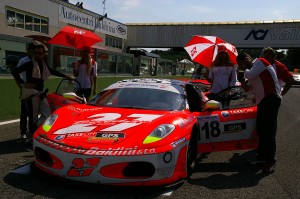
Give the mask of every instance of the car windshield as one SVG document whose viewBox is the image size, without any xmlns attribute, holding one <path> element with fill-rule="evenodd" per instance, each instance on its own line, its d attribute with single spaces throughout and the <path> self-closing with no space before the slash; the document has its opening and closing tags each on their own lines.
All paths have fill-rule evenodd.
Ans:
<svg viewBox="0 0 300 199">
<path fill-rule="evenodd" d="M 100 93 L 91 100 L 90 99 L 89 104 L 97 106 L 104 106 L 126 108 L 142 109 L 157 110 L 181 110 L 185 109 L 186 105 L 186 101 L 183 95 L 177 93 L 164 90 L 145 88 L 119 88 L 115 89 L 105 90 Z"/>
</svg>

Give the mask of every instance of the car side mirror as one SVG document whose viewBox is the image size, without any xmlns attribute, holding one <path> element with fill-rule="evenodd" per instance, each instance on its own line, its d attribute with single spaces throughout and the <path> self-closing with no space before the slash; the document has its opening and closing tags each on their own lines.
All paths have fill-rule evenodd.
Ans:
<svg viewBox="0 0 300 199">
<path fill-rule="evenodd" d="M 72 92 L 67 92 L 69 93 L 64 93 L 63 96 L 63 98 L 69 99 L 80 102 L 86 104 L 87 102 L 85 97 L 84 96 L 82 97 L 78 96 L 76 93 Z"/>
<path fill-rule="evenodd" d="M 203 105 L 203 109 L 204 111 L 211 110 L 220 110 L 221 108 L 221 103 L 217 101 L 214 100 L 210 100 L 208 101 Z"/>
</svg>

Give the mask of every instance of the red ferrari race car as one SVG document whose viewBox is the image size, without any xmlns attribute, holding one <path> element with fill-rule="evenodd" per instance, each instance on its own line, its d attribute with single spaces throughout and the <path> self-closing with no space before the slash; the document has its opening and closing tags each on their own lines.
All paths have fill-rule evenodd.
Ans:
<svg viewBox="0 0 300 199">
<path fill-rule="evenodd" d="M 257 138 L 255 129 L 256 107 L 252 102 L 252 98 L 239 87 L 233 88 L 227 92 L 230 103 L 225 111 L 220 102 L 208 100 L 200 89 L 191 83 L 177 80 L 165 79 L 142 79 L 130 79 L 117 82 L 103 90 L 87 103 L 79 96 L 75 94 L 78 90 L 77 86 L 72 85 L 70 81 L 63 80 L 56 92 L 48 96 L 50 103 L 54 109 L 65 104 L 65 106 L 56 110 L 52 114 L 34 134 L 33 139 L 33 147 L 36 167 L 52 175 L 76 181 L 112 185 L 135 186 L 148 186 L 169 185 L 187 178 L 192 172 L 198 157 L 204 152 L 211 152 L 231 150 L 246 150 L 255 148 L 257 144 Z"/>
</svg>

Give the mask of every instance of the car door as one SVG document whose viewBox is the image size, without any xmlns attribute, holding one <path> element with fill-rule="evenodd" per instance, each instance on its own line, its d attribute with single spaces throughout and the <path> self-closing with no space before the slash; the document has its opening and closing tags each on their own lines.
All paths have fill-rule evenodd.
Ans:
<svg viewBox="0 0 300 199">
<path fill-rule="evenodd" d="M 63 79 L 58 86 L 56 90 L 56 92 L 48 94 L 47 98 L 52 112 L 61 107 L 72 104 L 77 103 L 82 103 L 81 101 L 76 98 L 65 98 L 63 95 L 66 93 L 74 93 L 80 95 L 80 93 L 81 87 L 79 82 L 75 80 L 73 80 Z"/>
<path fill-rule="evenodd" d="M 254 149 L 257 147 L 258 139 L 256 132 L 256 118 L 257 108 L 254 101 L 253 102 L 254 95 L 245 91 L 240 87 L 235 87 L 228 91 L 228 96 L 232 95 L 235 98 L 230 98 L 229 103 L 226 108 L 218 107 L 211 109 L 207 110 L 203 109 L 201 111 L 192 113 L 196 116 L 199 127 L 198 140 L 198 151 L 201 152 L 227 151 L 234 150 L 245 150 Z M 206 101 L 201 103 L 207 103 Z M 202 95 L 204 94 L 202 93 L 199 94 Z M 203 95 L 202 98 L 205 99 Z"/>
</svg>

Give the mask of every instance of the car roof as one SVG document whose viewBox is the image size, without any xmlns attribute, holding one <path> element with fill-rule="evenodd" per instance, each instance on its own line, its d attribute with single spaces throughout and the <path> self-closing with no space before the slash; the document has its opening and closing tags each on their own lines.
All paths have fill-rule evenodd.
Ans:
<svg viewBox="0 0 300 199">
<path fill-rule="evenodd" d="M 173 79 L 168 79 L 150 78 L 138 78 L 134 79 L 125 79 L 117 82 L 111 85 L 105 89 L 104 90 L 114 89 L 123 88 L 148 88 L 155 89 L 164 90 L 177 93 L 184 94 L 184 88 L 187 83 L 187 82 L 182 81 Z"/>
</svg>

